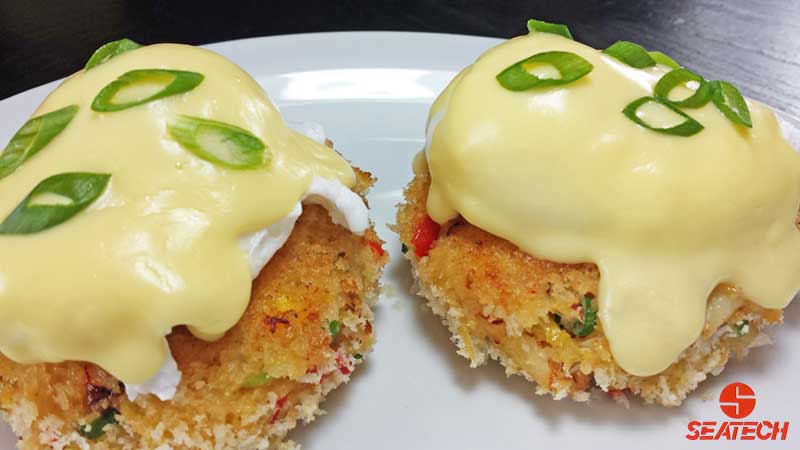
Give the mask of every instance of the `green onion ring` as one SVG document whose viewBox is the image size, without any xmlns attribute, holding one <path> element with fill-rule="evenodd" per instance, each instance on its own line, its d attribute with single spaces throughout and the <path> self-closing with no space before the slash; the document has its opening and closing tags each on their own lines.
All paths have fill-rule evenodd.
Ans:
<svg viewBox="0 0 800 450">
<path fill-rule="evenodd" d="M 257 168 L 269 163 L 271 159 L 271 154 L 265 145 L 260 139 L 244 129 L 222 122 L 190 116 L 180 116 L 168 124 L 167 128 L 171 136 L 187 150 L 200 158 L 209 162 L 235 170 L 252 169 Z"/>
<path fill-rule="evenodd" d="M 702 131 L 704 127 L 694 119 L 680 110 L 669 102 L 659 98 L 653 97 L 642 97 L 630 103 L 623 109 L 622 113 L 632 121 L 648 129 L 661 133 L 671 135 L 687 137 Z M 650 125 L 637 116 L 636 112 L 640 107 L 649 102 L 656 102 L 666 107 L 687 120 L 675 126 L 667 128 L 657 128 Z"/>
<path fill-rule="evenodd" d="M 602 51 L 607 54 L 632 67 L 640 69 L 656 65 L 656 62 L 646 49 L 637 44 L 627 41 L 617 41 L 609 47 Z"/>
<path fill-rule="evenodd" d="M 664 75 L 657 83 L 654 88 L 654 96 L 670 102 L 674 105 L 687 108 L 698 108 L 703 106 L 709 102 L 714 93 L 713 87 L 700 76 L 684 68 L 679 68 L 671 71 Z M 676 87 L 690 81 L 700 83 L 694 94 L 682 100 L 676 101 L 669 98 L 670 92 Z"/>
<path fill-rule="evenodd" d="M 77 105 L 71 105 L 30 119 L 17 131 L 0 155 L 0 179 L 4 178 L 13 172 L 27 160 L 34 156 L 67 127 L 79 109 Z"/>
<path fill-rule="evenodd" d="M 713 92 L 712 101 L 719 110 L 732 122 L 750 128 L 753 126 L 749 108 L 743 96 L 735 86 L 725 81 L 711 81 Z"/>
<path fill-rule="evenodd" d="M 91 105 L 92 110 L 100 112 L 113 112 L 122 110 L 170 96 L 190 91 L 200 84 L 205 76 L 197 72 L 160 69 L 146 69 L 129 71 L 104 87 L 97 95 Z M 170 82 L 159 91 L 145 98 L 122 103 L 114 103 L 113 99 L 119 92 L 139 82 L 165 76 L 171 77 Z"/>
<path fill-rule="evenodd" d="M 141 47 L 141 45 L 129 39 L 121 39 L 119 40 L 110 42 L 103 45 L 95 51 L 88 61 L 84 69 L 88 70 L 101 64 L 125 52 L 136 49 Z"/>
<path fill-rule="evenodd" d="M 534 19 L 529 19 L 527 23 L 527 27 L 530 33 L 539 32 L 560 35 L 573 41 L 573 38 L 568 27 L 562 24 L 551 23 Z"/>
<path fill-rule="evenodd" d="M 38 184 L 21 202 L 0 225 L 0 235 L 22 235 L 36 233 L 51 228 L 68 220 L 92 204 L 104 191 L 111 176 L 110 174 L 88 173 L 62 173 L 47 178 Z M 69 204 L 37 204 L 32 202 L 39 196 L 49 194 L 55 195 L 70 200 Z"/>
<path fill-rule="evenodd" d="M 648 53 L 653 59 L 657 63 L 668 67 L 672 69 L 678 69 L 682 67 L 679 63 L 677 63 L 674 59 L 662 52 L 658 51 L 648 51 Z"/>
<path fill-rule="evenodd" d="M 573 53 L 557 51 L 551 51 L 533 55 L 506 68 L 496 77 L 501 86 L 512 91 L 522 91 L 534 88 L 541 88 L 567 84 L 574 82 L 588 74 L 593 70 L 593 65 L 583 58 Z M 555 67 L 562 77 L 557 79 L 540 78 L 531 74 L 525 69 L 525 65 L 536 62 L 547 63 Z"/>
</svg>

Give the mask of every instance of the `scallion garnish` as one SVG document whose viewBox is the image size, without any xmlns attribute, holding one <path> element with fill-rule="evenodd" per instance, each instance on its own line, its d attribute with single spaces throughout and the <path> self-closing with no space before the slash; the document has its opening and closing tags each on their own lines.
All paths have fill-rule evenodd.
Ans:
<svg viewBox="0 0 800 450">
<path fill-rule="evenodd" d="M 112 407 L 113 408 L 108 408 L 102 411 L 101 415 L 88 424 L 78 427 L 78 431 L 80 435 L 90 440 L 95 440 L 101 437 L 105 432 L 104 428 L 108 425 L 117 424 L 116 415 L 120 414 L 118 410 Z"/>
<path fill-rule="evenodd" d="M 618 41 L 608 47 L 603 52 L 628 65 L 638 69 L 654 66 L 656 62 L 646 49 L 637 44 L 626 41 Z"/>
<path fill-rule="evenodd" d="M 501 86 L 512 91 L 522 91 L 534 88 L 540 88 L 561 85 L 571 83 L 581 78 L 591 72 L 593 67 L 587 60 L 573 53 L 557 51 L 550 51 L 537 54 L 517 62 L 504 70 L 496 77 Z M 540 64 L 553 66 L 559 73 L 561 78 L 540 78 L 529 71 Z"/>
<path fill-rule="evenodd" d="M 359 353 L 357 353 L 353 354 L 353 356 L 354 358 L 359 360 L 363 359 L 363 355 Z"/>
<path fill-rule="evenodd" d="M 261 140 L 246 130 L 223 122 L 188 116 L 180 116 L 168 124 L 168 130 L 171 136 L 186 149 L 200 158 L 215 164 L 238 170 L 256 168 L 268 163 L 271 158 L 271 154 Z"/>
<path fill-rule="evenodd" d="M 682 66 L 669 56 L 662 52 L 658 51 L 648 51 L 648 53 L 657 64 L 663 65 L 672 69 L 678 69 L 682 67 Z"/>
<path fill-rule="evenodd" d="M 265 373 L 259 373 L 247 377 L 242 384 L 243 387 L 248 388 L 253 388 L 261 386 L 273 380 L 273 377 Z"/>
<path fill-rule="evenodd" d="M 125 52 L 136 49 L 141 47 L 141 45 L 129 39 L 121 39 L 116 41 L 110 42 L 105 44 L 96 50 L 90 58 L 85 66 L 85 70 L 88 70 L 107 61 L 116 56 Z"/>
<path fill-rule="evenodd" d="M 78 105 L 71 105 L 60 109 L 38 116 L 27 121 L 16 133 L 0 155 L 0 180 L 13 172 L 23 163 L 37 153 L 66 128 L 78 111 Z"/>
<path fill-rule="evenodd" d="M 709 102 L 713 94 L 713 89 L 710 84 L 700 76 L 686 69 L 680 68 L 671 71 L 664 75 L 656 84 L 654 90 L 654 96 L 669 101 L 676 106 L 688 108 L 698 108 L 703 106 Z M 699 85 L 692 95 L 682 100 L 673 100 L 669 98 L 670 92 L 677 86 L 684 85 L 689 82 L 694 82 Z"/>
<path fill-rule="evenodd" d="M 703 130 L 704 127 L 698 122 L 674 106 L 668 101 L 653 97 L 642 97 L 628 104 L 622 111 L 624 115 L 634 122 L 646 128 L 660 133 L 685 137 L 693 135 Z M 676 114 L 684 118 L 684 122 L 677 125 L 665 128 L 658 128 L 644 121 L 637 113 L 640 107 L 651 102 L 655 102 L 667 108 Z"/>
<path fill-rule="evenodd" d="M 711 81 L 713 92 L 712 100 L 715 105 L 728 119 L 737 124 L 752 128 L 752 121 L 746 101 L 737 88 L 733 85 L 724 81 Z"/>
<path fill-rule="evenodd" d="M 401 252 L 404 254 L 406 254 L 408 250 L 408 246 L 404 243 L 401 243 Z"/>
<path fill-rule="evenodd" d="M 592 303 L 592 297 L 589 295 L 584 295 L 581 301 L 581 305 L 583 312 L 583 321 L 576 320 L 569 329 L 576 337 L 584 337 L 593 332 L 596 324 L 597 310 Z"/>
<path fill-rule="evenodd" d="M 197 72 L 160 69 L 131 70 L 110 83 L 101 90 L 93 100 L 91 107 L 94 111 L 103 112 L 115 112 L 174 95 L 190 91 L 200 84 L 205 76 Z M 160 89 L 153 91 L 154 87 Z"/>
<path fill-rule="evenodd" d="M 0 235 L 20 235 L 37 233 L 63 223 L 86 208 L 98 198 L 104 191 L 111 176 L 110 174 L 87 173 L 63 173 L 49 177 L 37 185 L 22 201 L 0 225 Z"/>
<path fill-rule="evenodd" d="M 567 26 L 562 24 L 551 23 L 534 19 L 528 19 L 527 26 L 530 33 L 539 32 L 561 35 L 562 36 L 572 40 L 573 38 Z"/>
</svg>

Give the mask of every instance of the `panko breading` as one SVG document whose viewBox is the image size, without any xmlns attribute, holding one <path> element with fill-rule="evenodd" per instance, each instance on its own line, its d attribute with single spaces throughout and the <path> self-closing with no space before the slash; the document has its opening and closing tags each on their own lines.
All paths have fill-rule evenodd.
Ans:
<svg viewBox="0 0 800 450">
<path fill-rule="evenodd" d="M 709 374 L 715 375 L 722 371 L 730 356 L 744 357 L 750 348 L 770 342 L 768 336 L 762 333 L 763 326 L 782 322 L 782 311 L 763 308 L 745 299 L 734 287 L 721 285 L 713 292 L 708 303 L 706 325 L 700 338 L 667 369 L 658 375 L 644 377 L 629 375 L 615 363 L 600 323 L 585 337 L 575 336 L 566 325 L 584 319 L 580 300 L 586 295 L 597 295 L 600 275 L 594 264 L 562 264 L 538 259 L 505 240 L 473 226 L 460 217 L 441 226 L 428 253 L 415 254 L 414 242 L 426 233 L 426 200 L 431 178 L 427 173 L 417 174 L 405 192 L 406 203 L 399 207 L 396 229 L 407 250 L 404 254 L 411 262 L 420 293 L 448 327 L 460 353 L 475 367 L 485 363 L 488 357 L 498 360 L 506 367 L 507 374 L 518 374 L 536 383 L 538 394 L 548 393 L 558 399 L 568 396 L 579 401 L 588 401 L 591 388 L 598 387 L 614 396 L 621 396 L 627 391 L 640 396 L 648 403 L 658 403 L 669 406 L 679 405 Z"/>
<path fill-rule="evenodd" d="M 372 307 L 378 295 L 378 279 L 388 259 L 372 227 L 360 237 L 333 223 L 324 207 L 307 204 L 289 239 L 254 281 L 250 303 L 241 320 L 217 342 L 205 342 L 194 337 L 183 327 L 175 328 L 167 340 L 183 377 L 172 401 L 161 401 L 152 395 L 144 395 L 131 402 L 125 397 L 122 384 L 95 365 L 79 362 L 21 365 L 0 355 L 0 410 L 19 437 L 20 449 L 248 449 L 291 448 L 294 444 L 283 439 L 299 420 L 308 422 L 321 412 L 317 406 L 327 393 L 346 380 L 373 346 Z M 119 423 L 104 426 L 102 435 L 94 440 L 83 437 L 78 429 L 105 414 Z M 359 182 L 354 190 L 363 196 L 374 181 L 369 174 L 356 170 Z"/>
</svg>

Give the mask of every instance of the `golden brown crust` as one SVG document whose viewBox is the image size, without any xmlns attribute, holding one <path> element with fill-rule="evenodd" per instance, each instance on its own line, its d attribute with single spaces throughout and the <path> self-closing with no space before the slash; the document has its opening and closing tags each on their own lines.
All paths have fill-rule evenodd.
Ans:
<svg viewBox="0 0 800 450">
<path fill-rule="evenodd" d="M 721 370 L 731 353 L 743 355 L 748 347 L 759 342 L 760 330 L 764 324 L 781 322 L 781 311 L 764 309 L 748 301 L 739 300 L 736 289 L 721 286 L 717 294 L 734 298 L 743 304 L 711 330 L 707 330 L 698 342 L 684 353 L 680 360 L 659 375 L 648 377 L 638 377 L 627 374 L 615 363 L 600 324 L 586 337 L 575 337 L 555 322 L 556 315 L 568 324 L 579 317 L 581 297 L 586 294 L 596 294 L 600 275 L 594 264 L 561 264 L 538 259 L 507 241 L 473 226 L 460 217 L 442 226 L 437 239 L 426 257 L 416 257 L 413 247 L 415 229 L 428 214 L 425 207 L 430 180 L 426 173 L 415 177 L 405 192 L 406 203 L 398 210 L 396 230 L 407 247 L 406 257 L 411 261 L 422 293 L 449 327 L 462 355 L 468 358 L 474 366 L 482 364 L 488 356 L 502 361 L 508 372 L 521 374 L 538 385 L 537 392 L 586 400 L 591 387 L 596 386 L 613 393 L 627 389 L 649 401 L 676 406 L 709 373 Z M 748 332 L 741 336 L 725 331 L 746 319 L 749 323 Z"/>
<path fill-rule="evenodd" d="M 95 449 L 120 448 L 145 449 L 167 444 L 173 449 L 208 448 L 260 448 L 280 442 L 298 420 L 311 421 L 323 396 L 347 378 L 373 346 L 371 303 L 376 299 L 378 278 L 388 259 L 373 228 L 360 237 L 333 223 L 322 206 L 307 205 L 288 240 L 254 282 L 250 304 L 240 321 L 220 340 L 209 343 L 193 337 L 184 327 L 177 327 L 167 339 L 183 376 L 174 400 L 163 402 L 150 394 L 128 402 L 118 381 L 94 365 L 77 362 L 21 365 L 0 356 L 0 410 L 6 414 L 20 437 L 20 449 L 80 447 L 88 442 L 76 433 L 77 427 L 96 418 L 105 408 L 118 408 L 120 425 L 106 427 L 105 435 L 89 444 Z M 260 387 L 242 387 L 248 376 L 266 373 L 275 379 Z M 356 191 L 363 195 L 373 181 L 369 173 L 359 171 Z M 341 321 L 341 332 L 334 343 L 329 328 L 330 321 Z"/>
</svg>

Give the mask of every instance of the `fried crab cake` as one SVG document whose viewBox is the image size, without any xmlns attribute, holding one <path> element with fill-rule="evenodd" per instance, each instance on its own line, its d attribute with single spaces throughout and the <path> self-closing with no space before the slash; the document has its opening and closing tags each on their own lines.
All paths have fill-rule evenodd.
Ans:
<svg viewBox="0 0 800 450">
<path fill-rule="evenodd" d="M 718 375 L 732 356 L 743 358 L 750 349 L 770 342 L 763 327 L 782 322 L 782 310 L 762 308 L 744 297 L 735 287 L 720 285 L 708 299 L 705 325 L 701 336 L 664 371 L 654 376 L 634 376 L 627 373 L 614 361 L 600 322 L 595 318 L 600 274 L 594 264 L 562 264 L 538 259 L 509 242 L 471 225 L 461 217 L 439 226 L 427 214 L 426 203 L 430 182 L 428 171 L 417 173 L 405 192 L 406 203 L 400 205 L 395 230 L 399 233 L 406 258 L 410 261 L 420 294 L 449 329 L 459 354 L 468 359 L 472 367 L 480 366 L 490 358 L 500 361 L 508 375 L 518 374 L 535 383 L 537 394 L 549 394 L 557 399 L 568 397 L 580 401 L 589 401 L 591 388 L 597 387 L 622 401 L 627 392 L 640 396 L 645 402 L 676 407 L 710 374 Z"/>
<path fill-rule="evenodd" d="M 293 448 L 293 442 L 283 440 L 299 421 L 308 422 L 321 412 L 319 405 L 329 392 L 345 381 L 373 348 L 372 307 L 378 296 L 378 279 L 388 259 L 372 227 L 360 237 L 333 223 L 326 210 L 319 205 L 306 205 L 288 240 L 253 282 L 250 304 L 239 322 L 215 343 L 197 339 L 183 327 L 176 327 L 167 339 L 182 376 L 177 392 L 171 401 L 162 401 L 151 394 L 141 396 L 132 402 L 127 399 L 123 384 L 95 365 L 78 362 L 20 365 L 0 355 L 0 411 L 19 437 L 19 449 L 246 449 Z M 354 190 L 363 197 L 373 182 L 370 174 L 356 170 L 358 182 Z"/>
</svg>

